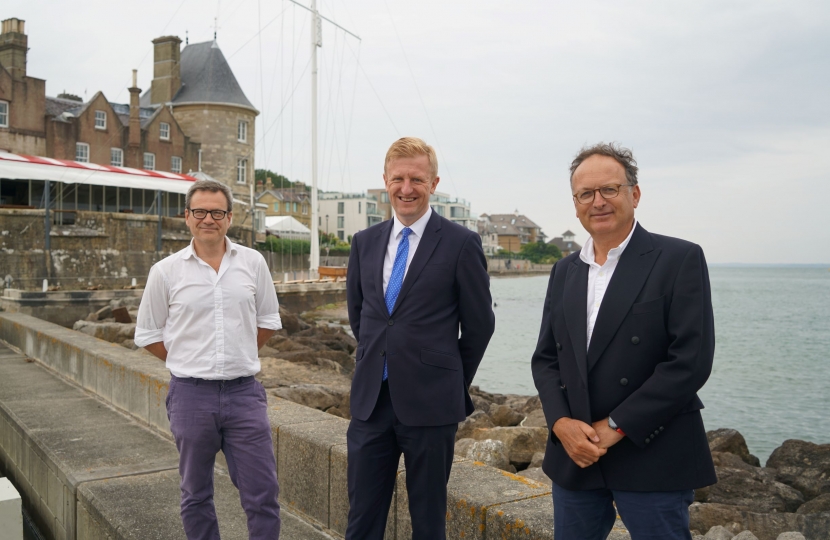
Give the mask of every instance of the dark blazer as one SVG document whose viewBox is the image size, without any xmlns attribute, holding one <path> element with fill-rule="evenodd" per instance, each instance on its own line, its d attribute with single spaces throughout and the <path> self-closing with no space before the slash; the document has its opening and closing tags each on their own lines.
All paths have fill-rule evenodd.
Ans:
<svg viewBox="0 0 830 540">
<path fill-rule="evenodd" d="M 391 316 L 385 306 L 383 284 L 383 265 L 394 220 L 388 220 L 358 233 L 353 237 L 347 277 L 347 293 L 349 320 L 358 345 L 351 394 L 351 415 L 360 420 L 367 420 L 375 406 L 381 388 L 384 355 L 388 357 L 388 383 L 395 414 L 402 423 L 411 426 L 437 426 L 463 421 L 474 409 L 468 391 L 494 329 L 494 321 L 487 269 L 479 235 L 444 218 L 433 212 L 411 262 Z"/>
<path fill-rule="evenodd" d="M 542 403 L 550 435 L 542 468 L 558 485 L 571 490 L 610 489 L 630 491 L 668 491 L 699 488 L 717 482 L 700 411 L 704 406 L 696 394 L 711 373 L 715 343 L 713 315 L 707 266 L 700 246 L 682 240 L 649 233 L 638 224 L 618 263 L 600 307 L 590 345 L 586 352 L 588 265 L 581 261 L 577 252 L 557 262 L 551 272 L 537 347 L 532 359 L 533 376 Z M 572 461 L 549 428 L 563 416 L 590 423 L 610 416 L 627 435 L 593 465 L 582 469 Z"/>
</svg>

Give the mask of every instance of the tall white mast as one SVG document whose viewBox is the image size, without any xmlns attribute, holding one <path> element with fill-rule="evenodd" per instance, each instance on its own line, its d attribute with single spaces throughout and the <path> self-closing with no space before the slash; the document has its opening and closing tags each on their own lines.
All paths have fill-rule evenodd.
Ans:
<svg viewBox="0 0 830 540">
<path fill-rule="evenodd" d="M 321 20 L 318 13 L 316 0 L 311 0 L 311 14 L 312 18 L 311 31 L 311 94 L 311 105 L 312 163 L 311 215 L 311 224 L 310 265 L 309 272 L 312 279 L 316 278 L 319 266 L 318 205 L 317 179 L 318 165 L 318 151 L 317 147 L 318 139 L 317 129 L 318 123 L 317 105 L 318 83 L 317 48 L 322 46 L 322 35 Z"/>
</svg>

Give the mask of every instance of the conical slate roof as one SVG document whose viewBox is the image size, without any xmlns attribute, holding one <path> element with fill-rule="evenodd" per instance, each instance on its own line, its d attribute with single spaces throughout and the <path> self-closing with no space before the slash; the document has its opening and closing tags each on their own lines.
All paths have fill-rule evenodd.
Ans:
<svg viewBox="0 0 830 540">
<path fill-rule="evenodd" d="M 215 41 L 187 45 L 181 52 L 180 67 L 181 81 L 182 85 L 171 102 L 175 105 L 190 103 L 212 103 L 237 105 L 257 111 L 243 92 L 223 54 Z M 142 97 L 142 105 L 149 104 L 151 94 L 148 90 Z"/>
</svg>

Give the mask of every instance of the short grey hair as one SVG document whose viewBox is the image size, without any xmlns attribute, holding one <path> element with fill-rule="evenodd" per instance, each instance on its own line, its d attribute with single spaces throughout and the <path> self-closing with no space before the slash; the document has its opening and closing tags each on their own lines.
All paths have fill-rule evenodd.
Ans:
<svg viewBox="0 0 830 540">
<path fill-rule="evenodd" d="M 227 200 L 227 211 L 231 212 L 233 208 L 233 196 L 229 187 L 222 183 L 211 180 L 198 180 L 189 188 L 186 195 L 185 204 L 186 209 L 190 210 L 190 205 L 193 194 L 198 191 L 221 192 L 224 194 Z"/>
<path fill-rule="evenodd" d="M 610 157 L 616 160 L 624 169 L 627 182 L 631 185 L 637 185 L 638 181 L 637 177 L 638 169 L 637 163 L 633 156 L 632 151 L 613 142 L 609 143 L 600 142 L 590 147 L 586 146 L 582 148 L 572 162 L 570 168 L 570 181 L 572 182 L 575 171 L 586 159 L 594 155 L 598 155 Z"/>
</svg>

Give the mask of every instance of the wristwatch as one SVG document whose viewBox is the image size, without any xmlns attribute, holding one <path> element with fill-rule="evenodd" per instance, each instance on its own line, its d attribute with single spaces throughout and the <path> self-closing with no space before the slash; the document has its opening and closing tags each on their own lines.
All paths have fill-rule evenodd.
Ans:
<svg viewBox="0 0 830 540">
<path fill-rule="evenodd" d="M 625 436 L 625 434 L 621 428 L 616 424 L 610 416 L 608 418 L 608 424 L 610 428 L 614 430 L 618 433 L 624 436 Z"/>
</svg>

